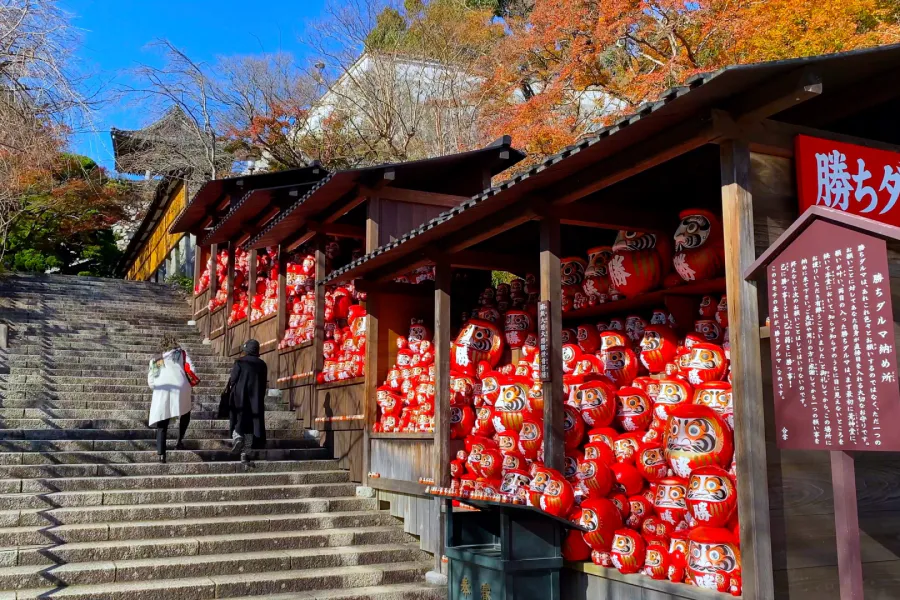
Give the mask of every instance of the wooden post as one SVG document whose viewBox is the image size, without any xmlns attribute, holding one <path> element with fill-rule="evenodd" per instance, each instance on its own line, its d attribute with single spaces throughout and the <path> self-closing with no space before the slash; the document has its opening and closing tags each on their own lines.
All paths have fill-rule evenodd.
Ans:
<svg viewBox="0 0 900 600">
<path fill-rule="evenodd" d="M 279 344 L 283 338 L 287 327 L 288 319 L 288 314 L 286 284 L 287 265 L 288 255 L 280 245 L 278 251 L 278 262 L 279 266 L 278 273 L 277 306 L 277 339 Z"/>
<path fill-rule="evenodd" d="M 838 556 L 838 568 L 841 600 L 864 600 L 860 537 L 858 515 L 854 459 L 849 453 L 842 451 L 830 451 L 836 536 Z"/>
<path fill-rule="evenodd" d="M 249 337 L 249 325 L 251 322 L 253 301 L 256 291 L 257 267 L 257 258 L 258 254 L 256 249 L 250 249 L 248 260 L 247 295 L 248 308 L 247 313 L 248 327 L 247 331 Z"/>
<path fill-rule="evenodd" d="M 450 306 L 451 267 L 448 261 L 442 260 L 435 265 L 435 291 L 434 340 L 436 373 L 435 386 L 435 421 L 432 477 L 438 487 L 449 487 L 450 481 L 449 463 L 450 453 L 449 435 L 450 429 L 450 349 L 451 339 Z M 442 559 L 445 543 L 443 521 L 445 517 L 441 512 L 443 503 L 441 498 L 434 498 L 436 512 L 441 515 L 437 523 L 430 524 L 434 538 L 438 540 L 438 549 L 435 555 L 435 572 L 441 573 L 442 567 Z"/>
<path fill-rule="evenodd" d="M 210 260 L 212 261 L 210 267 L 210 278 L 208 300 L 212 301 L 217 294 L 218 290 L 218 244 L 212 244 L 210 247 Z M 210 310 L 203 333 L 205 339 L 209 339 L 212 327 L 212 313 Z M 207 306 L 210 306 L 208 301 Z"/>
<path fill-rule="evenodd" d="M 550 363 L 549 368 L 550 380 L 543 382 L 544 410 L 544 438 L 545 464 L 549 467 L 560 471 L 564 469 L 565 454 L 564 447 L 564 408 L 563 389 L 562 346 L 561 334 L 562 328 L 560 258 L 561 249 L 559 220 L 555 218 L 546 218 L 540 221 L 540 298 L 541 302 L 549 302 Z"/>
<path fill-rule="evenodd" d="M 379 247 L 380 227 L 380 211 L 381 203 L 379 198 L 375 197 L 369 197 L 367 204 L 367 216 L 365 232 L 365 250 L 367 254 L 373 251 Z"/>
<path fill-rule="evenodd" d="M 748 144 L 740 140 L 728 140 L 720 145 L 720 163 L 726 266 L 726 286 L 731 346 L 731 365 L 733 385 L 736 459 L 743 582 L 743 597 L 762 600 L 774 598 L 766 454 L 766 445 L 760 353 L 758 300 L 756 283 L 744 280 L 744 272 L 755 260 L 752 200 L 750 185 L 750 156 Z"/>
<path fill-rule="evenodd" d="M 222 349 L 223 356 L 228 356 L 230 352 L 231 336 L 228 325 L 228 319 L 231 314 L 233 306 L 234 284 L 236 253 L 235 245 L 229 241 L 228 250 L 228 254 L 226 282 L 226 290 L 227 294 L 224 317 L 224 330 L 223 335 L 224 343 Z"/>
<path fill-rule="evenodd" d="M 313 348 L 315 353 L 314 376 L 316 377 L 324 370 L 324 359 L 323 350 L 325 335 L 325 287 L 322 281 L 327 274 L 326 256 L 324 251 L 325 243 L 325 237 L 319 234 L 314 239 L 315 273 L 315 323 Z M 306 422 L 312 425 L 316 416 L 315 412 L 316 396 L 315 391 L 311 396 L 307 413 Z"/>
<path fill-rule="evenodd" d="M 201 247 L 195 245 L 193 272 L 193 289 L 196 290 L 202 273 L 203 252 Z M 191 304 L 192 310 L 191 320 L 196 320 L 196 314 L 199 310 L 196 301 L 196 294 L 193 295 Z M 188 244 L 190 241 L 190 234 L 185 234 L 188 238 Z"/>
<path fill-rule="evenodd" d="M 365 416 L 363 438 L 363 484 L 368 486 L 368 475 L 371 471 L 370 447 L 372 426 L 377 422 L 377 406 L 376 399 L 379 382 L 378 362 L 379 352 L 379 327 L 378 318 L 380 306 L 377 294 L 367 293 L 365 303 L 367 315 L 366 330 L 365 383 L 365 390 L 362 409 Z"/>
</svg>

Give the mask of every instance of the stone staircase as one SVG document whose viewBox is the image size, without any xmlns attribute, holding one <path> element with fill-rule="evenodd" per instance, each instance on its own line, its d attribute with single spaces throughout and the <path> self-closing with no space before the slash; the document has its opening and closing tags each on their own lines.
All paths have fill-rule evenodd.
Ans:
<svg viewBox="0 0 900 600">
<path fill-rule="evenodd" d="M 248 598 L 358 600 L 439 600 L 446 591 L 424 584 L 424 576 L 432 562 L 394 518 L 378 508 L 376 500 L 356 497 L 356 487 L 299 424 L 280 398 L 267 398 L 268 445 L 248 468 L 230 455 L 228 422 L 215 419 L 219 396 L 232 361 L 214 356 L 193 327 L 186 325 L 191 310 L 173 289 L 155 284 L 63 276 L 7 276 L 0 278 L 0 322 L 9 324 L 9 349 L 0 351 L 0 600 L 32 598 L 74 598 L 86 600 L 201 600 L 217 598 Z M 172 450 L 178 425 L 169 426 L 168 464 L 156 463 L 155 430 L 146 425 L 150 396 L 145 373 L 156 342 L 164 331 L 175 332 L 191 356 L 202 382 L 194 391 L 192 419 L 183 451 Z"/>
</svg>

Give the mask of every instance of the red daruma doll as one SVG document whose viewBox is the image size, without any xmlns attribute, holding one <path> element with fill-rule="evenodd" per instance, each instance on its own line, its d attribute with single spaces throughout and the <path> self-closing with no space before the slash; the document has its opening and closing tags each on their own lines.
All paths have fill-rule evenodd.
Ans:
<svg viewBox="0 0 900 600">
<path fill-rule="evenodd" d="M 476 374 L 476 366 L 480 361 L 485 360 L 493 367 L 499 362 L 503 349 L 503 335 L 497 326 L 493 323 L 477 319 L 471 319 L 463 327 L 452 346 L 450 359 L 451 363 L 451 370 L 472 376 Z"/>
<path fill-rule="evenodd" d="M 644 540 L 638 532 L 631 529 L 624 528 L 616 531 L 613 539 L 611 551 L 611 559 L 614 566 L 623 574 L 631 574 L 638 573 L 645 563 L 645 553 L 646 549 Z"/>
<path fill-rule="evenodd" d="M 549 476 L 546 486 L 540 500 L 540 508 L 549 514 L 562 518 L 567 518 L 571 511 L 574 505 L 574 491 L 571 485 L 566 479 L 563 474 L 556 470 L 548 469 Z"/>
<path fill-rule="evenodd" d="M 737 542 L 730 531 L 724 528 L 698 527 L 689 532 L 688 539 L 687 572 L 695 585 L 701 588 L 713 590 L 717 590 L 716 575 L 723 572 L 732 577 L 740 573 L 741 559 Z"/>
<path fill-rule="evenodd" d="M 622 518 L 619 510 L 612 501 L 604 498 L 592 498 L 583 502 L 581 506 L 581 517 L 578 523 L 587 530 L 583 534 L 583 538 L 594 551 L 603 552 L 610 552 L 616 530 L 622 528 Z"/>
<path fill-rule="evenodd" d="M 690 477 L 687 495 L 687 507 L 692 517 L 698 524 L 713 527 L 725 527 L 734 512 L 737 502 L 737 496 L 734 483 L 727 471 L 719 467 L 709 466 L 694 469 Z"/>
<path fill-rule="evenodd" d="M 667 459 L 671 468 L 679 477 L 688 478 L 694 469 L 710 465 L 725 468 L 729 467 L 733 454 L 733 435 L 726 424 L 716 412 L 706 406 L 698 405 L 681 405 L 671 412 L 665 439 Z"/>
</svg>

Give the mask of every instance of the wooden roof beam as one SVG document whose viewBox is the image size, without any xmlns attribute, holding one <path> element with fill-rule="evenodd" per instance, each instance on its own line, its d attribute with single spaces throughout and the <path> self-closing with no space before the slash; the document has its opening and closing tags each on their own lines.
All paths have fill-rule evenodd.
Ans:
<svg viewBox="0 0 900 600">
<path fill-rule="evenodd" d="M 821 95 L 823 91 L 821 75 L 812 67 L 804 67 L 765 83 L 749 92 L 738 95 L 732 102 L 722 107 L 739 122 L 751 123 L 764 119 Z"/>
<path fill-rule="evenodd" d="M 638 212 L 632 207 L 620 204 L 616 205 L 607 204 L 586 206 L 579 203 L 560 206 L 549 206 L 542 216 L 556 218 L 564 225 L 569 225 L 614 230 L 642 231 L 656 233 L 671 232 L 677 224 L 671 219 L 671 215 L 662 214 L 657 211 L 648 211 Z"/>
<path fill-rule="evenodd" d="M 464 250 L 450 255 L 445 255 L 448 262 L 452 267 L 482 270 L 492 270 L 505 271 L 517 274 L 537 273 L 539 268 L 537 252 L 530 259 L 527 255 L 480 251 L 474 250 Z"/>
<path fill-rule="evenodd" d="M 566 178 L 562 184 L 541 190 L 542 197 L 553 198 L 553 203 L 562 205 L 571 203 L 686 153 L 708 143 L 717 137 L 710 113 L 684 120 L 685 121 L 646 140 L 640 141 L 629 147 L 593 164 Z"/>
<path fill-rule="evenodd" d="M 299 232 L 285 241 L 282 245 L 287 253 L 288 252 L 292 251 L 296 248 L 306 243 L 315 237 L 316 232 L 304 228 Z"/>
<path fill-rule="evenodd" d="M 404 188 L 392 187 L 385 186 L 377 190 L 364 187 L 360 190 L 362 195 L 401 202 L 409 203 L 424 204 L 448 208 L 453 208 L 470 199 L 469 197 L 457 195 L 422 191 Z"/>
<path fill-rule="evenodd" d="M 330 223 L 322 223 L 311 221 L 305 224 L 309 231 L 339 237 L 345 237 L 365 239 L 365 227 L 344 224 Z"/>
</svg>

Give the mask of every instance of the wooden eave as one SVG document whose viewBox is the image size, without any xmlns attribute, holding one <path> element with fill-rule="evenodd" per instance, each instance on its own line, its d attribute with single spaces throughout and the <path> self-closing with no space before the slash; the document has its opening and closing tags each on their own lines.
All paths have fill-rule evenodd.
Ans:
<svg viewBox="0 0 900 600">
<path fill-rule="evenodd" d="M 524 154 L 512 148 L 510 138 L 505 136 L 487 147 L 472 151 L 428 159 L 369 167 L 337 172 L 323 179 L 304 196 L 274 219 L 260 233 L 249 240 L 248 248 L 257 248 L 285 243 L 296 244 L 309 232 L 308 223 L 333 223 L 371 197 L 380 196 L 402 202 L 415 202 L 442 206 L 455 205 L 468 199 L 475 191 L 483 186 L 482 176 L 490 177 L 516 164 L 524 158 Z"/>
</svg>

